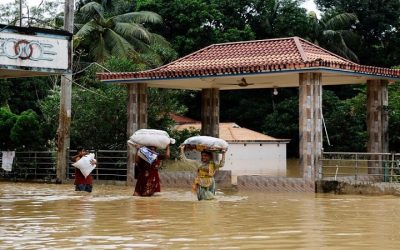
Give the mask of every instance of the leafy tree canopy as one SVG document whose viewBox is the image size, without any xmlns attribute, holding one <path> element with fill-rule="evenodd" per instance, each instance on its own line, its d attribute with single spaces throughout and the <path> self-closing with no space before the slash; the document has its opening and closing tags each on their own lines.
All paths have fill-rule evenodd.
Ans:
<svg viewBox="0 0 400 250">
<path fill-rule="evenodd" d="M 362 64 L 389 67 L 398 64 L 399 55 L 399 51 L 398 47 L 399 43 L 400 21 L 400 1 L 396 0 L 378 0 L 370 1 L 348 0 L 315 0 L 319 8 L 329 13 L 353 13 L 357 16 L 359 21 L 355 26 L 355 31 L 361 38 L 361 42 L 356 48 L 355 52 L 358 56 Z M 397 55 L 392 56 L 393 52 Z"/>
<path fill-rule="evenodd" d="M 106 18 L 105 14 L 105 10 L 103 6 L 96 2 L 89 2 L 80 8 L 75 17 L 75 26 L 76 30 L 74 38 L 74 44 L 75 48 L 85 50 L 89 55 L 89 61 L 103 62 L 111 56 L 115 56 L 121 58 L 125 58 L 138 59 L 149 54 L 159 56 L 157 48 L 168 48 L 169 44 L 164 38 L 151 32 L 145 28 L 145 23 L 161 23 L 162 19 L 158 14 L 148 11 L 131 12 Z"/>
<path fill-rule="evenodd" d="M 13 127 L 17 119 L 17 116 L 10 111 L 9 108 L 5 107 L 1 107 L 0 110 L 0 146 L 2 150 L 10 150 L 14 148 L 14 146 L 13 142 L 10 137 L 11 130 Z"/>
<path fill-rule="evenodd" d="M 33 6 L 28 6 L 28 0 L 13 0 L 15 1 L 5 4 L 0 4 L 0 23 L 5 24 L 15 25 L 19 25 L 22 18 L 22 25 L 27 26 L 49 28 L 60 28 L 59 22 L 60 14 L 63 9 L 64 1 L 62 0 L 45 0 L 41 1 L 39 5 Z M 20 1 L 22 1 L 22 17 L 20 15 Z"/>
<path fill-rule="evenodd" d="M 289 0 L 235 0 L 231 1 L 221 0 L 141 0 L 136 2 L 138 10 L 151 10 L 157 12 L 163 17 L 164 21 L 163 25 L 153 26 L 160 34 L 170 41 L 174 48 L 181 57 L 185 55 L 214 43 L 229 42 L 287 36 L 304 36 L 307 32 L 307 19 L 306 10 L 300 7 L 301 1 Z"/>
<path fill-rule="evenodd" d="M 8 106 L 13 113 L 18 114 L 26 110 L 31 109 L 40 114 L 40 110 L 38 105 L 41 99 L 45 98 L 48 94 L 51 87 L 53 83 L 49 77 L 36 77 L 34 78 L 22 78 L 4 79 L 0 79 L 0 104 L 4 106 Z"/>
</svg>

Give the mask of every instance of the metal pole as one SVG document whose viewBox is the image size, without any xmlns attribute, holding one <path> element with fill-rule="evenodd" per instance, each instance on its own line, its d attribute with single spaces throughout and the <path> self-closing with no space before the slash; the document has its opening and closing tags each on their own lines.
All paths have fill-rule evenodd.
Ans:
<svg viewBox="0 0 400 250">
<path fill-rule="evenodd" d="M 67 150 L 70 145 L 70 134 L 71 112 L 71 103 L 72 81 L 72 74 L 61 75 L 61 97 L 60 102 L 59 121 L 59 125 L 57 131 L 57 178 L 56 182 L 60 183 L 64 182 L 66 178 L 67 158 Z M 69 32 L 73 33 L 74 4 L 74 0 L 65 0 L 64 23 L 64 29 Z M 71 41 L 69 61 L 70 67 L 72 70 L 72 41 Z"/>
<path fill-rule="evenodd" d="M 24 0 L 20 0 L 19 3 L 19 17 L 20 21 L 19 19 L 20 27 L 22 27 L 22 1 Z"/>
</svg>

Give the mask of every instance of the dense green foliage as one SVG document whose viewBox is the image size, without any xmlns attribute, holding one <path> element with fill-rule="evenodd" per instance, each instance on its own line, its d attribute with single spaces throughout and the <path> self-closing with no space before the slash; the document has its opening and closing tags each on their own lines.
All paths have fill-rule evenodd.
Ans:
<svg viewBox="0 0 400 250">
<path fill-rule="evenodd" d="M 146 11 L 132 12 L 106 18 L 104 14 L 105 10 L 101 4 L 94 2 L 89 2 L 80 8 L 76 13 L 75 24 L 76 30 L 74 38 L 74 46 L 78 49 L 82 49 L 89 53 L 88 59 L 99 62 L 103 62 L 111 56 L 115 56 L 121 58 L 129 58 L 138 61 L 146 61 L 146 54 L 155 58 L 163 55 L 158 53 L 157 49 L 161 47 L 167 49 L 169 46 L 168 42 L 162 37 L 150 32 L 145 27 L 145 23 L 162 23 L 161 17 L 157 13 Z M 161 64 L 166 61 L 161 60 Z"/>
<path fill-rule="evenodd" d="M 17 119 L 17 116 L 11 112 L 8 108 L 4 107 L 0 107 L 0 135 L 1 149 L 6 149 L 10 150 L 10 149 L 14 148 L 14 143 L 11 139 L 10 137 L 11 131 L 14 126 Z"/>
<path fill-rule="evenodd" d="M 234 1 L 220 0 L 139 0 L 137 6 L 138 10 L 151 10 L 159 14 L 163 17 L 164 21 L 162 25 L 152 27 L 168 40 L 176 51 L 182 56 L 211 44 L 216 43 L 290 36 L 298 36 L 305 37 L 307 33 L 308 19 L 305 9 L 300 8 L 300 1 L 286 0 L 274 1 L 276 0 L 239 0 Z"/>
<path fill-rule="evenodd" d="M 2 107 L 0 110 L 0 141 L 1 143 L 0 148 L 4 150 L 8 150 L 17 149 L 21 150 L 28 149 L 45 149 L 47 145 L 45 144 L 47 143 L 43 134 L 44 130 L 42 129 L 41 124 L 40 117 L 33 110 L 29 109 L 25 111 L 18 115 L 14 114 L 7 107 Z"/>
<path fill-rule="evenodd" d="M 359 21 L 354 26 L 353 31 L 359 35 L 360 39 L 353 48 L 360 60 L 362 64 L 379 66 L 384 67 L 391 67 L 399 64 L 400 56 L 400 14 L 400 1 L 396 0 L 376 0 L 372 1 L 324 0 L 316 0 L 317 5 L 328 14 L 326 15 L 341 13 L 354 13 L 357 17 Z"/>
</svg>

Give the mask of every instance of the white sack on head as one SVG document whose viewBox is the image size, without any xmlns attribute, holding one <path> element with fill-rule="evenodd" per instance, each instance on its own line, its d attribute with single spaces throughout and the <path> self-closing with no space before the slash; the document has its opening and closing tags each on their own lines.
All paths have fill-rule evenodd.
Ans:
<svg viewBox="0 0 400 250">
<path fill-rule="evenodd" d="M 92 172 L 96 165 L 93 165 L 89 162 L 94 159 L 94 155 L 93 153 L 89 153 L 91 154 L 84 155 L 81 159 L 74 163 L 72 165 L 80 170 L 83 175 L 84 175 L 86 179 L 88 175 Z"/>
<path fill-rule="evenodd" d="M 149 146 L 154 146 L 158 148 L 165 149 L 169 144 L 173 144 L 175 143 L 175 139 L 171 138 L 170 137 L 166 131 L 153 129 L 142 129 L 138 130 L 132 135 L 128 141 L 129 144 L 133 145 L 138 144 L 136 145 Z"/>
<path fill-rule="evenodd" d="M 227 150 L 229 145 L 228 144 L 225 140 L 219 138 L 208 136 L 196 136 L 186 139 L 183 143 L 183 145 L 189 145 L 196 146 L 197 150 L 201 151 L 204 149 L 214 151 L 214 150 L 219 151 L 225 151 Z"/>
</svg>

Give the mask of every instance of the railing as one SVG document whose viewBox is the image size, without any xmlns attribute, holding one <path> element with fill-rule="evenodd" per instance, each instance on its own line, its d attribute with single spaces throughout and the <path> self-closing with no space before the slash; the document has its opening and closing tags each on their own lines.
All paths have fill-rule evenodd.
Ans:
<svg viewBox="0 0 400 250">
<path fill-rule="evenodd" d="M 370 153 L 348 152 L 323 152 L 322 163 L 322 167 L 319 172 L 319 176 L 321 179 L 336 180 L 360 181 L 379 182 L 400 182 L 400 154 L 396 153 Z"/>
<path fill-rule="evenodd" d="M 51 180 L 56 174 L 56 152 L 50 151 L 31 151 L 19 152 L 17 151 L 13 162 L 12 171 L 4 171 L 1 167 L 0 172 L 0 177 L 4 179 L 20 179 L 25 180 L 36 179 Z"/>
<path fill-rule="evenodd" d="M 375 182 L 400 182 L 400 153 L 371 153 L 337 152 L 323 152 L 322 161 L 322 166 L 318 174 L 319 179 L 332 180 L 364 181 Z M 51 181 L 56 179 L 56 151 L 30 151 L 18 152 L 17 150 L 14 160 L 12 171 L 5 171 L 0 168 L 0 179 L 13 180 L 38 180 Z M 127 150 L 95 150 L 90 152 L 95 154 L 98 164 L 92 174 L 95 180 L 105 180 L 126 181 L 127 177 Z M 75 170 L 71 163 L 71 156 L 76 155 L 76 150 L 69 150 L 68 155 L 67 179 L 74 179 Z M 2 157 L 0 150 L 0 167 Z"/>
<path fill-rule="evenodd" d="M 2 154 L 0 151 L 0 179 L 17 180 L 38 180 L 51 181 L 56 179 L 56 160 L 57 152 L 53 151 L 26 151 L 22 152 L 16 151 L 12 169 L 12 171 L 6 171 L 1 168 L 2 162 Z M 93 178 L 96 180 L 107 180 L 126 181 L 127 177 L 127 150 L 95 150 L 90 152 L 95 154 L 95 158 L 97 159 L 97 165 L 92 174 Z M 71 163 L 71 157 L 76 154 L 76 150 L 70 150 L 68 153 L 67 179 L 74 179 L 75 170 Z"/>
</svg>

